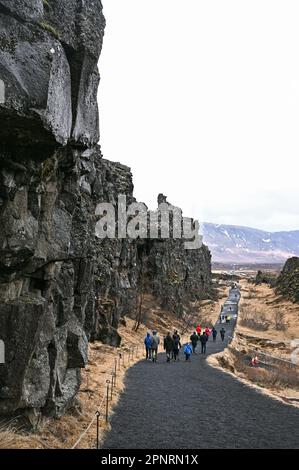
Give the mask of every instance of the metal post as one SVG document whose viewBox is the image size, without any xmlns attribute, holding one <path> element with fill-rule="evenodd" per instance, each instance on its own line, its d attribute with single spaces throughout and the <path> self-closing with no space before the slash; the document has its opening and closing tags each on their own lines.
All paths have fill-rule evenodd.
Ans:
<svg viewBox="0 0 299 470">
<path fill-rule="evenodd" d="M 105 382 L 107 383 L 107 387 L 106 402 L 106 423 L 108 423 L 109 407 L 109 387 L 110 381 L 108 380 Z"/>
<path fill-rule="evenodd" d="M 115 359 L 115 363 L 114 378 L 114 386 L 116 387 L 117 372 L 117 359 Z"/>
<path fill-rule="evenodd" d="M 100 413 L 98 410 L 96 414 L 97 418 L 97 436 L 96 445 L 96 449 L 99 450 L 99 425 Z"/>
<path fill-rule="evenodd" d="M 110 390 L 111 394 L 110 400 L 112 401 L 113 397 L 113 385 L 114 387 L 113 380 L 113 372 L 111 376 L 112 378 Z"/>
</svg>

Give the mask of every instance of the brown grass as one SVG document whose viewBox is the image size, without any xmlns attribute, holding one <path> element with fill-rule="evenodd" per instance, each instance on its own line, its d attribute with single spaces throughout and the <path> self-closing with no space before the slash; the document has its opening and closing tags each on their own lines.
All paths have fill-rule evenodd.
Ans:
<svg viewBox="0 0 299 470">
<path fill-rule="evenodd" d="M 291 367 L 278 360 L 269 366 L 249 367 L 250 358 L 254 350 L 259 350 L 271 355 L 290 361 L 292 352 L 291 341 L 299 337 L 299 305 L 294 304 L 275 294 L 275 291 L 265 284 L 254 286 L 245 280 L 241 280 L 242 294 L 240 305 L 239 317 L 234 340 L 226 350 L 213 358 L 209 358 L 210 365 L 217 365 L 232 373 L 244 381 L 263 388 L 267 393 L 280 398 L 299 407 L 299 368 Z"/>
<path fill-rule="evenodd" d="M 261 331 L 265 331 L 269 329 L 271 323 L 270 322 L 264 312 L 258 312 L 257 310 L 253 311 L 248 308 L 244 308 L 244 304 L 240 316 L 239 325 L 242 326 L 249 328 L 253 330 Z"/>
</svg>

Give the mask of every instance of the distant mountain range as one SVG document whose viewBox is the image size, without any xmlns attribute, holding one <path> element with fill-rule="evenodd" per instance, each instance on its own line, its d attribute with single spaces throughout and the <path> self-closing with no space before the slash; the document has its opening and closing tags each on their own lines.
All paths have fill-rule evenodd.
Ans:
<svg viewBox="0 0 299 470">
<path fill-rule="evenodd" d="M 212 261 L 219 263 L 235 263 L 239 264 L 246 263 L 254 264 L 258 263 L 267 264 L 282 263 L 292 256 L 299 256 L 299 231 L 266 232 L 261 230 L 246 227 L 227 225 L 220 225 L 209 223 L 203 223 L 201 227 L 203 235 L 203 241 L 209 248 L 212 254 Z"/>
</svg>

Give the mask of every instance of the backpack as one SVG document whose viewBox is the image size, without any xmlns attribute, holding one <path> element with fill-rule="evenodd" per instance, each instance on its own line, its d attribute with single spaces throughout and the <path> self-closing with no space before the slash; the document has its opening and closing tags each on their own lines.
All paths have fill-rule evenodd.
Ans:
<svg viewBox="0 0 299 470">
<path fill-rule="evenodd" d="M 145 344 L 147 348 L 150 348 L 152 344 L 152 340 L 150 336 L 148 337 L 146 337 L 145 340 Z"/>
<path fill-rule="evenodd" d="M 157 335 L 154 335 L 151 340 L 151 345 L 152 349 L 157 349 L 159 344 L 159 337 L 158 339 Z"/>
</svg>

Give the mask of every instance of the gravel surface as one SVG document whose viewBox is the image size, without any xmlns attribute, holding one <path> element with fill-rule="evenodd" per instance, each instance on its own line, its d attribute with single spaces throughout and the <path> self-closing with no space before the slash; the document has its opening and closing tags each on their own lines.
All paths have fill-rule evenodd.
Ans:
<svg viewBox="0 0 299 470">
<path fill-rule="evenodd" d="M 200 354 L 193 355 L 190 362 L 185 362 L 182 352 L 178 363 L 166 363 L 165 353 L 161 353 L 156 364 L 144 360 L 132 367 L 128 372 L 126 379 L 126 386 L 111 420 L 112 430 L 107 434 L 103 449 L 168 449 L 235 448 L 299 448 L 299 410 L 264 395 L 240 382 L 229 375 L 208 365 L 204 356 Z M 227 345 L 227 341 L 222 342 L 219 333 L 215 344 L 210 337 L 207 346 L 207 355 L 221 351 Z M 227 337 L 231 334 L 235 323 L 224 325 Z M 217 324 L 215 329 L 220 330 L 221 326 Z"/>
</svg>

